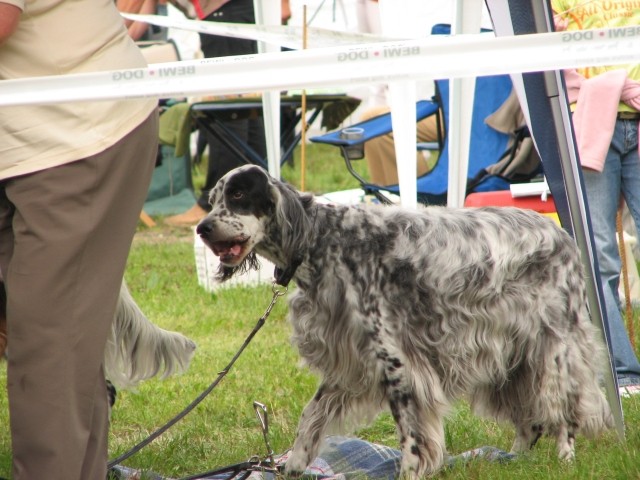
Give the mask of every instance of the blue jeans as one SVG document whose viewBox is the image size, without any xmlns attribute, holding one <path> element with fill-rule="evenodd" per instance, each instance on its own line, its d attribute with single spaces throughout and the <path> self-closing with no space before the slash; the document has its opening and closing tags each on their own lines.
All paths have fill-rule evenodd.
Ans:
<svg viewBox="0 0 640 480">
<path fill-rule="evenodd" d="M 606 159 L 603 172 L 584 169 L 583 175 L 594 236 L 608 322 L 615 366 L 618 376 L 640 375 L 640 365 L 630 342 L 621 313 L 618 290 L 620 281 L 621 261 L 616 240 L 616 215 L 621 195 L 624 197 L 637 228 L 640 228 L 640 156 L 638 152 L 638 120 L 617 120 L 612 140 Z M 637 233 L 640 239 L 640 229 Z"/>
</svg>

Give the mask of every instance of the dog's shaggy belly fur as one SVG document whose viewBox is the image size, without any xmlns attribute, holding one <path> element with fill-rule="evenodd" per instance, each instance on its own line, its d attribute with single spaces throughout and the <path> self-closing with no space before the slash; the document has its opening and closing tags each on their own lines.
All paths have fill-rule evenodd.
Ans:
<svg viewBox="0 0 640 480">
<path fill-rule="evenodd" d="M 302 414 L 295 445 L 286 466 L 287 473 L 301 472 L 316 457 L 323 436 L 334 428 L 340 430 L 389 407 L 397 425 L 402 452 L 402 474 L 417 477 L 435 472 L 442 464 L 445 452 L 443 419 L 452 401 L 466 394 L 476 412 L 512 422 L 516 426 L 515 452 L 531 448 L 542 433 L 556 436 L 560 458 L 573 458 L 575 433 L 593 435 L 611 425 L 610 412 L 596 379 L 599 368 L 604 362 L 598 333 L 589 321 L 581 263 L 574 241 L 550 220 L 534 212 L 502 208 L 455 210 L 435 206 L 413 212 L 396 207 L 350 207 L 321 205 L 247 166 L 225 176 L 211 194 L 213 210 L 198 229 L 204 240 L 213 243 L 223 229 L 227 238 L 253 239 L 253 250 L 285 269 L 295 255 L 302 256 L 294 277 L 298 287 L 289 300 L 294 342 L 306 363 L 323 377 L 319 389 Z M 224 184 L 252 185 L 267 182 L 258 212 L 245 205 L 235 209 Z M 223 271 L 223 277 L 232 274 L 235 267 Z M 273 212 L 263 206 L 273 202 Z"/>
</svg>

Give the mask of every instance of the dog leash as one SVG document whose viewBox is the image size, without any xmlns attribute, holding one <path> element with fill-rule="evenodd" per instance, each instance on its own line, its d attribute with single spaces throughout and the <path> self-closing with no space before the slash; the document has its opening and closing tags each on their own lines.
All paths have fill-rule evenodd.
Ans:
<svg viewBox="0 0 640 480">
<path fill-rule="evenodd" d="M 189 476 L 180 478 L 179 480 L 193 480 L 214 477 L 220 477 L 226 473 L 226 480 L 244 480 L 250 476 L 253 472 L 270 472 L 278 479 L 282 477 L 282 465 L 277 465 L 274 456 L 274 452 L 268 439 L 269 429 L 267 406 L 255 400 L 253 404 L 255 412 L 259 421 L 266 449 L 266 456 L 262 458 L 256 455 L 244 462 Z"/>
<path fill-rule="evenodd" d="M 276 271 L 275 275 L 276 279 L 272 285 L 273 296 L 269 305 L 252 330 L 249 334 L 240 348 L 233 357 L 227 366 L 219 373 L 217 377 L 203 392 L 178 414 L 161 427 L 123 454 L 109 461 L 107 465 L 108 470 L 134 455 L 157 438 L 183 418 L 205 399 L 228 373 L 242 353 L 266 321 L 276 303 L 278 298 L 286 294 L 288 290 L 288 285 L 292 275 L 285 278 Z"/>
</svg>

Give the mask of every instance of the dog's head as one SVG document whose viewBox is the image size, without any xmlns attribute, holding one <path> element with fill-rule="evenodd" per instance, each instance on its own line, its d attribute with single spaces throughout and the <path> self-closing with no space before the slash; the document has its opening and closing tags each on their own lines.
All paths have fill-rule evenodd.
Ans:
<svg viewBox="0 0 640 480">
<path fill-rule="evenodd" d="M 287 185 L 274 179 L 262 168 L 252 165 L 246 165 L 232 170 L 222 177 L 211 191 L 209 200 L 213 210 L 197 225 L 197 232 L 205 243 L 220 259 L 219 279 L 226 280 L 234 274 L 258 267 L 254 249 L 258 246 L 263 249 L 259 252 L 280 266 L 287 266 L 289 253 L 293 247 L 293 237 L 303 229 L 297 218 L 307 219 L 302 199 L 311 197 L 303 196 Z"/>
</svg>

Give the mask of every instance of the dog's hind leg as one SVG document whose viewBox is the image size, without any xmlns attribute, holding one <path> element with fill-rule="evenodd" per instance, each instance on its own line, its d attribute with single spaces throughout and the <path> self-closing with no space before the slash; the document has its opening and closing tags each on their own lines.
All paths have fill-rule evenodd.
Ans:
<svg viewBox="0 0 640 480">
<path fill-rule="evenodd" d="M 521 424 L 516 426 L 516 437 L 511 449 L 511 453 L 523 453 L 533 448 L 544 432 L 543 426 L 538 424 L 530 425 L 523 425 Z"/>
<path fill-rule="evenodd" d="M 516 436 L 510 453 L 516 454 L 526 452 L 534 447 L 539 439 L 545 434 L 556 437 L 559 458 L 563 460 L 571 460 L 574 455 L 575 434 L 576 428 L 571 426 L 564 417 L 569 415 L 560 412 L 567 412 L 566 402 L 561 395 L 552 395 L 543 386 L 538 395 L 538 401 L 532 399 L 528 401 L 521 396 L 525 391 L 516 392 L 515 388 L 511 390 L 514 399 L 519 399 L 520 407 L 513 405 L 510 412 L 511 420 L 515 424 Z M 541 420 L 532 422 L 532 417 Z M 550 405 L 555 406 L 550 409 Z"/>
<path fill-rule="evenodd" d="M 341 389 L 334 388 L 325 384 L 321 384 L 314 397 L 303 410 L 300 420 L 296 437 L 291 454 L 285 465 L 285 472 L 287 476 L 300 476 L 306 468 L 316 457 L 329 425 L 335 422 L 340 422 L 351 401 L 351 397 Z"/>
<path fill-rule="evenodd" d="M 534 395 L 530 387 L 535 383 L 531 369 L 528 365 L 524 364 L 512 371 L 508 381 L 499 387 L 492 384 L 478 387 L 471 393 L 470 398 L 472 410 L 475 414 L 500 421 L 507 421 L 513 423 L 515 430 L 515 438 L 510 452 L 516 454 L 525 452 L 533 448 L 539 439 L 546 431 L 541 417 L 536 413 Z"/>
<path fill-rule="evenodd" d="M 565 424 L 562 424 L 558 429 L 556 437 L 558 454 L 559 459 L 571 462 L 575 456 L 575 432 L 573 428 L 571 428 Z"/>
</svg>

